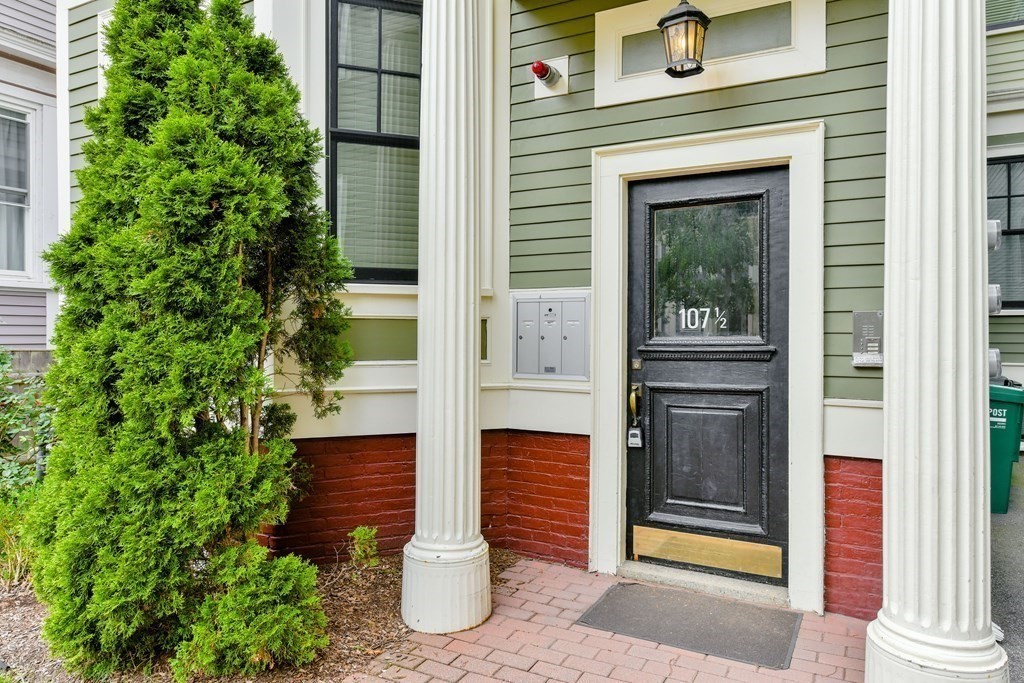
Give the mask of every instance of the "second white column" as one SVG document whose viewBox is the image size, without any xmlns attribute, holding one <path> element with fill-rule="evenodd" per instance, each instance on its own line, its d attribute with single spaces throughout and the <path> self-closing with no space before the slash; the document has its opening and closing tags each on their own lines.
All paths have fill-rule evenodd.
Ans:
<svg viewBox="0 0 1024 683">
<path fill-rule="evenodd" d="M 884 374 L 884 607 L 868 628 L 866 674 L 868 683 L 936 683 L 940 681 L 1006 681 L 1006 656 L 993 639 L 990 617 L 987 403 L 987 248 L 985 232 L 984 3 L 955 0 L 902 0 L 890 3 L 885 258 L 886 367 Z"/>
</svg>

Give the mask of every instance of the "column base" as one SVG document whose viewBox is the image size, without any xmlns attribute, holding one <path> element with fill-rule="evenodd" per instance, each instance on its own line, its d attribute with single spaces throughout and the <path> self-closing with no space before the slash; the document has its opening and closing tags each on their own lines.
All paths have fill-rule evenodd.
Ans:
<svg viewBox="0 0 1024 683">
<path fill-rule="evenodd" d="M 484 622 L 491 614 L 491 596 L 488 545 L 480 536 L 478 542 L 465 546 L 434 546 L 420 543 L 415 536 L 404 549 L 402 604 L 402 618 L 410 628 L 423 633 L 452 633 L 472 628 Z"/>
<path fill-rule="evenodd" d="M 931 636 L 894 625 L 882 611 L 877 619 L 868 625 L 866 645 L 865 679 L 867 683 L 938 683 L 948 681 L 995 681 L 1008 682 L 1007 655 L 992 637 L 978 641 L 964 641 Z"/>
</svg>

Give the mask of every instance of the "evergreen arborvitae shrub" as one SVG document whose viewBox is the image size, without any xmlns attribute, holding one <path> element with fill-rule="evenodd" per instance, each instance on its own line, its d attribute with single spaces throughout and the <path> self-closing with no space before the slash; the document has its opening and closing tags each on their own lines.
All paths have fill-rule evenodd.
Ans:
<svg viewBox="0 0 1024 683">
<path fill-rule="evenodd" d="M 238 0 L 215 0 L 207 13 L 197 0 L 118 0 L 108 32 L 107 94 L 85 117 L 94 137 L 82 147 L 88 164 L 76 175 L 82 192 L 70 230 L 47 254 L 53 278 L 64 296 L 47 396 L 56 406 L 56 438 L 40 500 L 32 511 L 28 536 L 37 558 L 32 573 L 37 594 L 50 607 L 43 634 L 66 665 L 91 677 L 151 664 L 165 654 L 175 655 L 176 674 L 250 672 L 288 662 L 308 663 L 326 643 L 324 616 L 315 590 L 316 568 L 294 557 L 270 559 L 254 540 L 261 524 L 283 520 L 293 489 L 294 447 L 286 437 L 295 417 L 286 406 L 269 402 L 268 362 L 272 350 L 278 369 L 286 362 L 298 385 L 310 396 L 318 417 L 337 410 L 337 396 L 326 390 L 350 362 L 350 351 L 341 338 L 348 312 L 335 296 L 352 272 L 329 235 L 314 168 L 321 155 L 320 137 L 299 114 L 299 95 L 272 40 L 255 33 Z"/>
</svg>

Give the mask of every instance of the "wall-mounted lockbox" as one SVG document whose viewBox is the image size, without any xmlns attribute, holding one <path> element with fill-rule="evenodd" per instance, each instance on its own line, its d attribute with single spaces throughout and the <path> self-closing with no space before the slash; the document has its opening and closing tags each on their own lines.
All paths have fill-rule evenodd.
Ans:
<svg viewBox="0 0 1024 683">
<path fill-rule="evenodd" d="M 569 295 L 562 293 L 515 293 L 513 297 L 513 306 L 515 342 L 514 377 L 551 378 L 585 380 L 589 378 L 589 294 Z"/>
</svg>

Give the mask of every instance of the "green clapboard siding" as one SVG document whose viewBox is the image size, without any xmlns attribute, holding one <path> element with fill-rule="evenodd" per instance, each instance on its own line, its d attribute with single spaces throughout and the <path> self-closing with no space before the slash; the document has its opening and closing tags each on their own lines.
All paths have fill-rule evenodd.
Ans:
<svg viewBox="0 0 1024 683">
<path fill-rule="evenodd" d="M 987 87 L 989 92 L 997 92 L 1024 89 L 1024 30 L 1013 30 L 1015 31 L 987 36 Z M 1020 11 L 1024 14 L 1024 3 L 1017 3 L 1021 7 Z"/>
<path fill-rule="evenodd" d="M 1020 316 L 994 316 L 989 319 L 990 347 L 1000 349 L 1002 361 L 1006 363 L 1024 363 L 1024 313 Z"/>
<path fill-rule="evenodd" d="M 597 109 L 594 105 L 594 13 L 630 4 L 630 0 L 513 0 L 511 23 L 511 137 L 510 284 L 512 288 L 543 288 L 590 285 L 591 191 L 591 150 L 596 147 L 704 132 L 818 118 L 826 120 L 825 254 L 826 310 L 826 395 L 830 397 L 881 399 L 881 371 L 857 369 L 850 366 L 852 310 L 874 310 L 882 307 L 885 150 L 885 108 L 887 0 L 830 0 L 827 4 L 827 73 Z M 570 95 L 534 101 L 529 64 L 534 60 L 569 55 Z"/>
</svg>

